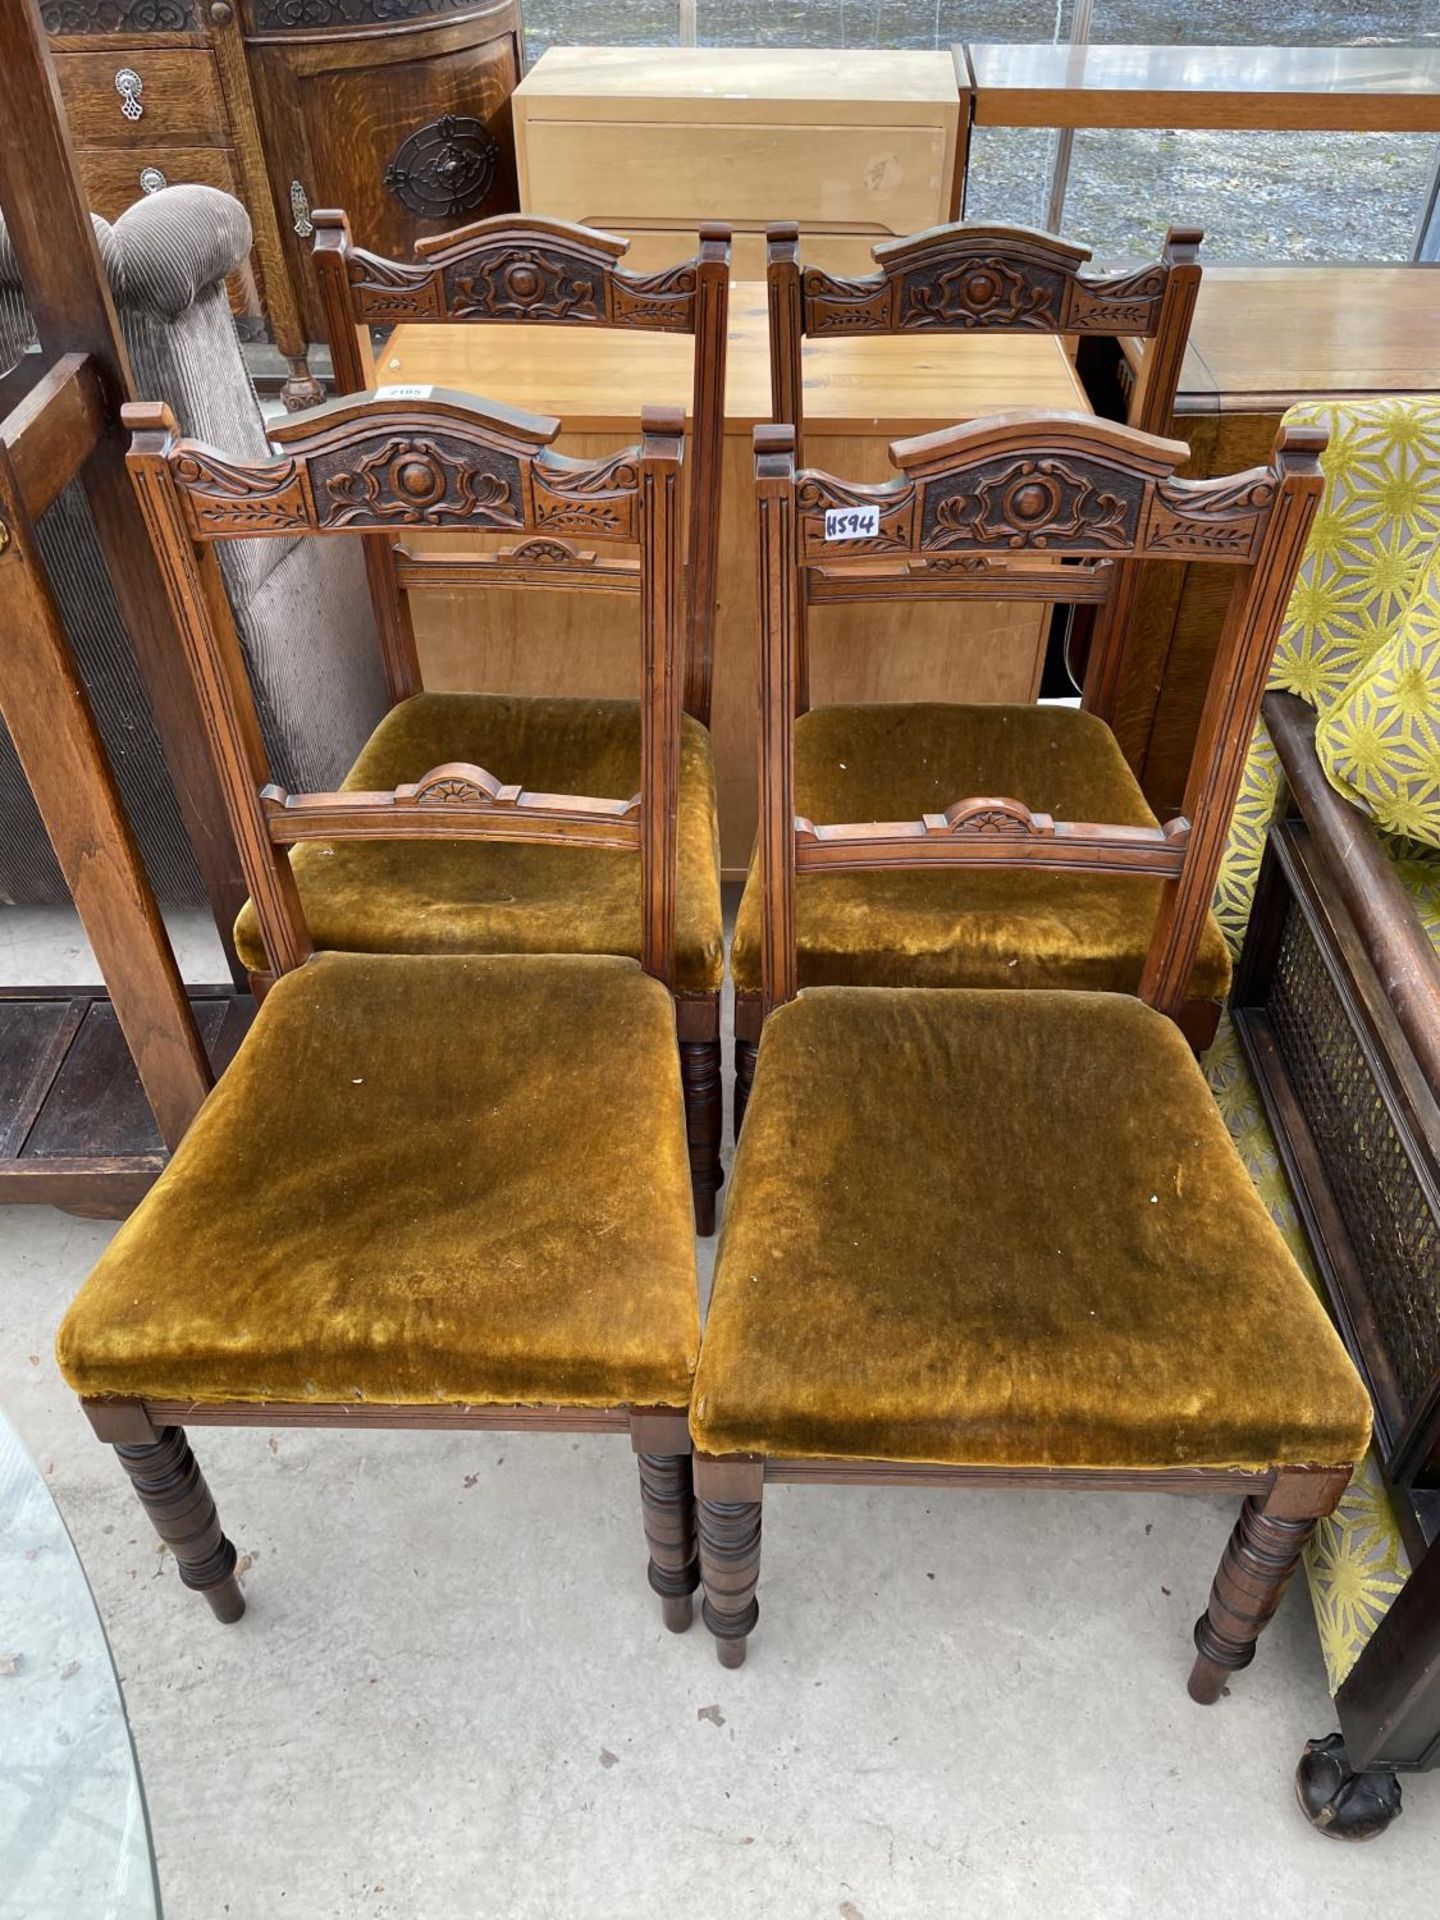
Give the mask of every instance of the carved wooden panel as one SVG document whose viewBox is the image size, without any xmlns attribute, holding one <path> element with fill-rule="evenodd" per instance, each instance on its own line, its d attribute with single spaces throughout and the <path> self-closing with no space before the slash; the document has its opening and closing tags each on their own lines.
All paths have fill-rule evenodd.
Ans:
<svg viewBox="0 0 1440 1920">
<path fill-rule="evenodd" d="M 651 274 L 629 273 L 593 246 L 529 229 L 522 220 L 469 240 L 451 235 L 431 261 L 414 264 L 389 260 L 355 247 L 346 248 L 346 268 L 355 319 L 378 324 L 420 319 L 567 324 L 692 334 L 697 324 L 698 275 L 694 258 Z"/>
<path fill-rule="evenodd" d="M 1145 486 L 1143 477 L 1118 472 L 1112 465 L 1078 456 L 1004 457 L 922 484 L 920 542 L 922 548 L 959 549 L 996 548 L 1080 551 L 1126 551 L 1135 547 Z"/>
<path fill-rule="evenodd" d="M 192 32 L 201 29 L 200 0 L 41 0 L 41 22 L 47 32 L 58 35 L 79 34 Z"/>
<path fill-rule="evenodd" d="M 1209 483 L 1159 482 L 1156 487 L 1147 522 L 1146 545 L 1148 552 L 1189 558 L 1249 560 L 1256 552 L 1275 494 L 1275 478 L 1267 471 Z"/>
<path fill-rule="evenodd" d="M 1119 276 L 1087 276 L 1081 269 L 1089 251 L 1066 243 L 959 226 L 927 241 L 925 235 L 876 248 L 879 272 L 845 279 L 811 267 L 803 273 L 804 331 L 815 336 L 988 329 L 1149 336 L 1158 326 L 1170 269 L 1162 261 Z"/>
<path fill-rule="evenodd" d="M 352 525 L 426 527 L 465 525 L 523 527 L 520 460 L 497 448 L 477 448 L 442 433 L 398 433 L 365 450 L 338 448 L 310 456 L 309 475 L 319 526 L 330 528 Z"/>
<path fill-rule="evenodd" d="M 330 28 L 373 27 L 473 11 L 476 0 L 247 0 L 250 22 L 258 32 L 303 33 Z"/>
</svg>

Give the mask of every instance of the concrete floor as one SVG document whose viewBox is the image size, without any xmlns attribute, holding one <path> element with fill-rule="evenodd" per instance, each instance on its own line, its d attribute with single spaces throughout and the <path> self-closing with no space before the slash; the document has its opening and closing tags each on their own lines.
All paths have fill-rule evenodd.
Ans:
<svg viewBox="0 0 1440 1920">
<path fill-rule="evenodd" d="M 1312 1834 L 1293 1806 L 1290 1775 L 1304 1739 L 1334 1724 L 1303 1584 L 1292 1591 L 1250 1671 L 1209 1711 L 1186 1699 L 1189 1635 L 1232 1520 L 1228 1504 L 1163 1498 L 778 1488 L 767 1493 L 761 1624 L 744 1671 L 722 1673 L 703 1629 L 668 1637 L 645 1585 L 634 1466 L 623 1441 L 601 1438 L 196 1432 L 198 1451 L 245 1569 L 247 1618 L 224 1629 L 180 1585 L 120 1474 L 57 1377 L 51 1346 L 61 1312 L 113 1229 L 43 1209 L 0 1211 L 0 1401 L 47 1476 L 94 1584 L 122 1677 L 147 1790 L 168 1920 L 394 1915 L 399 1920 L 542 1920 L 658 1911 L 714 1920 L 931 1920 L 931 1916 L 1290 1916 L 1431 1915 L 1440 1878 L 1440 1774 L 1407 1782 L 1405 1817 L 1375 1846 L 1348 1849 Z M 94 978 L 68 915 L 0 911 L 0 976 L 6 981 Z M 206 928 L 182 919 L 176 937 L 189 978 L 220 977 Z M 0 1887 L 5 1920 L 92 1920 L 90 1915 L 15 1915 Z"/>
</svg>

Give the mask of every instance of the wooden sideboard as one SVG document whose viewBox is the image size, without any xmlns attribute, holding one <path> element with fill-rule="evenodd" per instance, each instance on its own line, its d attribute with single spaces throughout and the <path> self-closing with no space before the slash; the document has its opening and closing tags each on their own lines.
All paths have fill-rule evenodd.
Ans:
<svg viewBox="0 0 1440 1920">
<path fill-rule="evenodd" d="M 1440 392 L 1440 266 L 1365 268 L 1206 268 L 1177 399 L 1175 430 L 1193 449 L 1186 476 L 1206 477 L 1242 469 L 1267 459 L 1282 413 L 1302 399 L 1377 397 L 1391 392 Z M 1179 808 L 1188 761 L 1219 633 L 1227 586 L 1216 567 L 1165 565 L 1148 569 L 1116 716 L 1116 733 L 1157 812 Z M 1144 343 L 1129 343 L 1130 358 L 1144 351 Z"/>
<path fill-rule="evenodd" d="M 82 180 L 93 210 L 110 219 L 143 194 L 171 184 L 200 183 L 231 191 L 245 202 L 255 230 L 255 274 L 231 296 L 254 313 L 263 309 L 292 373 L 286 396 L 295 405 L 320 397 L 307 371 L 307 342 L 325 337 L 309 256 L 314 206 L 344 206 L 368 246 L 403 257 L 419 237 L 518 205 L 510 97 L 524 67 L 519 0 L 41 0 Z"/>
<path fill-rule="evenodd" d="M 890 477 L 888 442 L 978 415 L 1020 406 L 1088 411 L 1088 404 L 1061 343 L 1052 337 L 981 333 L 806 342 L 806 452 L 811 463 L 863 481 Z M 688 405 L 691 395 L 691 343 L 684 337 L 569 328 L 452 325 L 399 327 L 379 360 L 382 381 L 455 387 L 562 418 L 561 449 L 592 459 L 633 441 L 643 403 Z M 816 704 L 850 700 L 963 699 L 1027 702 L 1036 697 L 1050 609 L 1027 602 L 978 603 L 844 605 L 817 609 L 811 617 L 812 693 Z M 719 790 L 723 866 L 730 877 L 743 875 L 753 840 L 757 798 L 755 699 L 757 593 L 751 431 L 770 418 L 766 288 L 742 281 L 731 292 L 712 721 Z M 638 686 L 638 629 L 634 600 L 563 594 L 446 594 L 427 589 L 411 596 L 425 683 L 430 688 L 634 697 Z M 413 544 L 439 550 L 456 545 L 444 536 L 423 536 Z"/>
<path fill-rule="evenodd" d="M 734 228 L 733 269 L 737 281 L 764 279 L 764 224 L 782 217 L 800 222 L 804 259 L 838 273 L 871 272 L 873 245 L 953 218 L 963 165 L 962 132 L 967 125 L 950 56 L 946 52 L 751 48 L 587 47 L 547 49 L 515 91 L 514 110 L 522 207 L 623 233 L 632 240 L 630 264 L 649 271 L 685 255 L 699 220 L 722 219 Z"/>
</svg>

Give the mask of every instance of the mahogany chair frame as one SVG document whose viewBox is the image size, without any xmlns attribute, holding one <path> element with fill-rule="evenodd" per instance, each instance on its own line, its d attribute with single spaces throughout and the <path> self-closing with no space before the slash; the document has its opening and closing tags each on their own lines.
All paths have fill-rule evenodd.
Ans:
<svg viewBox="0 0 1440 1920">
<path fill-rule="evenodd" d="M 672 986 L 680 698 L 679 486 L 684 420 L 679 409 L 647 410 L 641 445 L 600 463 L 568 459 L 549 450 L 561 423 L 448 394 L 423 401 L 339 400 L 275 426 L 276 457 L 240 464 L 181 436 L 164 405 L 128 405 L 131 477 L 161 566 L 270 962 L 277 976 L 303 965 L 313 950 L 287 848 L 307 839 L 452 838 L 588 844 L 633 850 L 642 862 L 643 968 Z M 394 791 L 289 795 L 269 783 L 256 713 L 213 542 L 269 535 L 367 535 L 397 527 L 486 526 L 544 539 L 561 529 L 637 544 L 644 669 L 641 793 L 631 801 L 521 792 L 472 765 L 449 763 Z M 98 1437 L 114 1446 L 159 1534 L 175 1551 L 183 1584 L 202 1592 L 222 1622 L 243 1613 L 234 1554 L 184 1434 L 188 1424 L 629 1432 L 638 1460 L 651 1581 L 673 1631 L 688 1626 L 697 1579 L 686 1415 L 669 1407 L 206 1403 L 106 1396 L 81 1399 Z M 497 555 L 465 582 L 523 583 L 526 561 Z M 596 588 L 579 561 L 565 568 L 571 591 Z"/>
<path fill-rule="evenodd" d="M 684 565 L 685 711 L 708 727 L 710 720 L 722 470 L 731 230 L 720 222 L 700 225 L 698 254 L 669 268 L 642 275 L 619 264 L 630 242 L 599 230 L 528 214 L 496 216 L 418 243 L 411 263 L 391 260 L 356 246 L 344 211 L 324 209 L 313 214 L 315 266 L 339 393 L 377 388 L 370 329 L 398 324 L 544 324 L 691 335 L 694 343 L 687 465 L 688 511 Z M 714 1230 L 723 1120 L 719 991 L 677 994 L 682 1069 L 698 1230 L 706 1235 Z M 409 552 L 390 532 L 366 537 L 365 558 L 391 702 L 421 691 L 422 681 L 408 599 L 410 588 L 455 582 L 437 575 L 435 559 Z M 572 541 L 554 530 L 524 548 L 536 585 L 560 585 L 581 554 Z M 635 566 L 617 558 L 591 574 L 618 592 L 634 591 Z"/>
<path fill-rule="evenodd" d="M 796 997 L 795 873 L 909 867 L 1030 867 L 1161 877 L 1166 883 L 1139 990 L 1146 1003 L 1178 1021 L 1275 641 L 1321 492 L 1322 429 L 1282 428 L 1270 466 L 1211 481 L 1175 480 L 1187 448 L 1123 427 L 1073 416 L 1024 415 L 984 420 L 892 446 L 898 479 L 862 488 L 795 464 L 793 428 L 779 425 L 755 430 L 755 470 L 759 537 L 762 754 L 759 848 L 763 909 L 762 976 L 767 1010 Z M 1237 574 L 1190 772 L 1184 816 L 1156 829 L 1055 821 L 1005 797 L 972 797 L 918 821 L 814 826 L 793 812 L 793 754 L 802 577 L 863 587 L 879 558 L 903 560 L 912 596 L 994 595 L 1004 579 L 1028 597 L 1056 599 L 1102 591 L 1102 577 L 1122 556 L 1167 555 L 1199 548 L 1232 565 Z M 1190 1694 L 1213 1703 L 1231 1673 L 1248 1664 L 1317 1519 L 1334 1510 L 1354 1463 L 1240 1472 L 1215 1469 L 1005 1469 L 696 1453 L 694 1465 L 705 1616 L 723 1666 L 740 1666 L 755 1619 L 763 1484 L 767 1481 L 1241 1492 L 1246 1500 L 1196 1631 Z M 881 535 L 838 547 L 825 540 L 826 508 L 876 504 Z"/>
<path fill-rule="evenodd" d="M 818 470 L 797 472 L 797 512 L 807 543 L 790 596 L 792 717 L 783 752 L 793 754 L 793 718 L 806 711 L 806 627 L 809 606 L 866 601 L 1020 599 L 1081 608 L 1097 615 L 1088 665 L 1085 706 L 1103 718 L 1121 670 L 1139 568 L 1148 560 L 1184 558 L 1254 569 L 1280 466 L 1207 481 L 1212 491 L 1199 496 L 1173 473 L 1190 455 L 1187 445 L 1079 414 L 1043 416 L 1022 411 L 892 444 L 889 455 L 904 477 L 877 485 L 850 482 Z M 1109 853 L 1083 852 L 1085 829 L 1037 826 L 1025 857 L 1030 863 L 1098 872 L 1147 872 L 1173 881 L 1181 871 L 1212 874 L 1206 884 L 1168 890 L 1166 911 L 1183 899 L 1185 923 L 1176 934 L 1194 955 L 1223 845 L 1224 827 L 1211 825 L 1202 854 L 1186 855 L 1188 827 L 1182 817 L 1157 830 L 1107 828 Z M 992 441 L 988 469 L 977 464 L 973 526 L 923 520 L 922 502 L 935 502 L 953 450 Z M 736 991 L 734 1124 L 738 1134 L 753 1079 L 766 1004 L 764 992 Z M 880 537 L 839 546 L 824 541 L 824 508 L 871 506 L 881 508 Z M 1220 1001 L 1188 997 L 1168 1008 L 1198 1053 L 1210 1044 L 1219 1022 Z M 824 826 L 802 850 L 798 871 L 859 870 L 833 850 L 852 828 Z M 1027 478 L 1018 467 L 1033 455 L 1038 464 L 1028 483 L 1056 512 L 1005 517 L 1005 490 L 1018 495 Z M 1196 743 L 1183 813 L 1193 818 L 1202 796 L 1192 785 L 1215 743 L 1202 727 Z M 917 847 L 918 825 L 904 830 L 900 843 L 931 865 L 949 842 L 943 834 Z M 1245 597 L 1233 596 L 1217 661 L 1235 646 Z M 773 455 L 799 443 L 792 426 L 779 424 Z M 992 827 L 989 802 L 973 817 L 980 827 Z M 1294 434 L 1276 449 L 1298 459 Z M 780 741 L 766 741 L 766 750 L 777 768 Z M 1036 437 L 1042 419 L 1052 430 L 1043 448 Z M 1166 966 L 1166 996 L 1174 993 L 1173 961 Z M 1019 830 L 1026 810 L 1007 800 Z M 1105 463 L 1123 454 L 1118 479 Z M 761 771 L 762 796 L 773 776 Z M 793 759 L 784 778 L 793 786 Z"/>
<path fill-rule="evenodd" d="M 797 458 L 803 458 L 803 339 L 946 332 L 1015 331 L 1066 336 L 1076 344 L 1077 366 L 1101 415 L 1123 412 L 1124 423 L 1151 434 L 1168 433 L 1201 278 L 1198 254 L 1204 231 L 1184 225 L 1169 228 L 1159 261 L 1117 275 L 1085 273 L 1090 248 L 1036 229 L 957 222 L 875 246 L 876 273 L 847 279 L 800 264 L 796 224 L 776 223 L 766 229 L 772 419 L 796 430 Z M 1124 567 L 1112 598 L 1099 607 L 1077 608 L 1066 657 L 1083 667 L 1083 706 L 1110 723 L 1120 682 L 1116 655 L 1138 591 L 1140 567 Z M 800 713 L 809 706 L 808 581 L 801 596 L 796 693 Z M 1132 377 L 1118 343 L 1136 336 L 1151 342 L 1138 373 Z M 1114 347 L 1109 367 L 1087 367 L 1091 354 L 1107 341 Z"/>
</svg>

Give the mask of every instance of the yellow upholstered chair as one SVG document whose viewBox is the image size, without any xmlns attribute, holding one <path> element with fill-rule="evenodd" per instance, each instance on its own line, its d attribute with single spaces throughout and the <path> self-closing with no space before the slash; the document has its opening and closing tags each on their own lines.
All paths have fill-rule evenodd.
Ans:
<svg viewBox="0 0 1440 1920">
<path fill-rule="evenodd" d="M 846 281 L 799 263 L 794 227 L 771 227 L 769 249 L 771 386 L 773 419 L 801 430 L 803 410 L 802 342 L 854 334 L 923 337 L 938 331 L 1042 331 L 1073 338 L 1098 411 L 1117 398 L 1118 335 L 1144 334 L 1149 344 L 1126 410 L 1128 424 L 1153 432 L 1167 431 L 1199 283 L 1198 230 L 1172 229 L 1160 260 L 1118 277 L 1087 273 L 1088 250 L 1047 233 L 961 223 L 876 247 L 876 273 Z M 798 589 L 794 771 L 796 811 L 816 823 L 911 817 L 944 809 L 966 791 L 1006 795 L 1057 818 L 1103 820 L 1151 830 L 1158 824 L 1108 725 L 1139 573 L 1135 566 L 1113 565 L 1099 581 L 1074 568 L 1073 614 L 1086 622 L 1089 646 L 1082 713 L 1065 708 L 940 703 L 809 708 L 808 609 L 843 600 L 886 598 L 883 562 L 897 544 L 888 535 L 870 543 L 871 578 L 845 581 L 833 570 L 816 570 Z M 803 873 L 798 883 L 796 933 L 801 984 L 1040 987 L 1135 991 L 1158 901 L 1158 883 L 1125 881 L 1107 873 L 947 870 Z M 759 883 L 753 860 L 737 916 L 731 959 L 736 995 L 736 1122 L 744 1112 L 761 1019 Z M 1205 924 L 1189 984 L 1185 1026 L 1198 1047 L 1211 1038 L 1229 980 L 1229 959 L 1218 925 Z M 1076 511 L 1092 518 L 1091 552 L 1105 552 L 1104 502 L 1075 500 Z M 1040 495 L 1067 481 L 1058 474 L 1036 477 Z"/>
<path fill-rule="evenodd" d="M 369 329 L 404 322 L 500 326 L 521 323 L 693 335 L 693 384 L 681 548 L 685 715 L 681 728 L 675 994 L 697 1226 L 711 1233 L 721 1179 L 722 1094 L 719 1023 L 723 952 L 716 789 L 709 729 L 727 330 L 729 228 L 705 226 L 697 255 L 653 275 L 629 272 L 620 263 L 628 243 L 612 235 L 527 214 L 490 218 L 419 244 L 414 261 L 391 261 L 354 246 L 343 212 L 316 212 L 315 262 L 339 392 L 360 392 L 376 385 Z M 369 844 L 298 851 L 294 869 L 316 948 L 357 952 L 560 952 L 640 954 L 640 909 L 634 866 L 581 846 Z M 626 798 L 637 789 L 641 747 L 640 701 L 424 692 L 407 594 L 413 584 L 446 585 L 442 563 L 394 544 L 410 523 L 394 518 L 364 546 L 392 709 L 350 770 L 346 788 L 394 787 L 447 760 L 471 760 L 531 789 Z M 515 553 L 514 583 L 558 581 L 603 521 L 593 510 L 553 510 Z M 253 908 L 246 908 L 235 931 L 239 956 L 263 985 L 266 963 Z M 617 551 L 589 572 L 596 585 L 634 594 L 636 565 Z"/>
<path fill-rule="evenodd" d="M 183 1432 L 191 1424 L 627 1430 L 638 1452 L 652 1582 L 673 1628 L 687 1624 L 696 1583 L 686 1413 L 698 1339 L 693 1230 L 672 1000 L 679 728 L 678 411 L 647 415 L 645 440 L 614 468 L 561 458 L 547 448 L 558 425 L 454 398 L 339 401 L 285 422 L 275 457 L 242 465 L 177 436 L 166 408 L 133 406 L 131 469 L 171 597 L 275 982 L 239 1051 L 155 1187 L 117 1235 L 70 1307 L 58 1335 L 58 1361 L 100 1436 L 114 1445 L 187 1586 L 201 1590 L 223 1621 L 241 1613 L 234 1556 Z M 522 792 L 461 761 L 429 768 L 393 789 L 289 795 L 267 784 L 254 708 L 215 560 L 215 541 L 276 531 L 352 538 L 392 525 L 501 525 L 532 533 L 546 502 L 601 520 L 591 535 L 637 541 L 646 671 L 638 797 Z M 636 868 L 643 913 L 641 956 L 314 953 L 288 851 L 392 839 L 423 847 L 475 839 L 522 846 L 578 840 Z"/>
<path fill-rule="evenodd" d="M 1369 1437 L 1369 1400 L 1334 1331 L 1250 1184 L 1175 1015 L 1183 1007 L 1254 709 L 1320 486 L 1315 433 L 1282 435 L 1271 467 L 1236 480 L 1174 481 L 1183 447 L 1098 422 L 1011 416 L 894 447 L 903 478 L 869 492 L 920 585 L 933 557 L 1003 552 L 1038 592 L 1062 595 L 1077 564 L 1094 564 L 1095 534 L 1075 504 L 1100 501 L 1113 556 L 1213 541 L 1237 564 L 1237 586 L 1191 772 L 1185 820 L 1168 829 L 1041 820 L 1008 798 L 980 797 L 920 820 L 816 827 L 796 817 L 790 788 L 798 572 L 805 567 L 863 568 L 825 542 L 825 511 L 844 484 L 796 467 L 785 430 L 757 433 L 765 764 L 760 835 L 765 1023 L 754 1090 L 738 1154 L 691 1410 L 705 1613 L 724 1664 L 738 1665 L 754 1623 L 764 1479 L 1191 1489 L 1232 1488 L 1248 1496 L 1197 1630 L 1192 1696 L 1209 1702 L 1251 1654 L 1317 1518 L 1334 1508 Z M 796 871 L 921 863 L 1085 867 L 1093 863 L 1160 880 L 1162 891 L 1138 996 L 1087 991 L 802 985 L 796 958 Z M 960 571 L 952 579 L 993 592 L 993 580 Z"/>
</svg>

